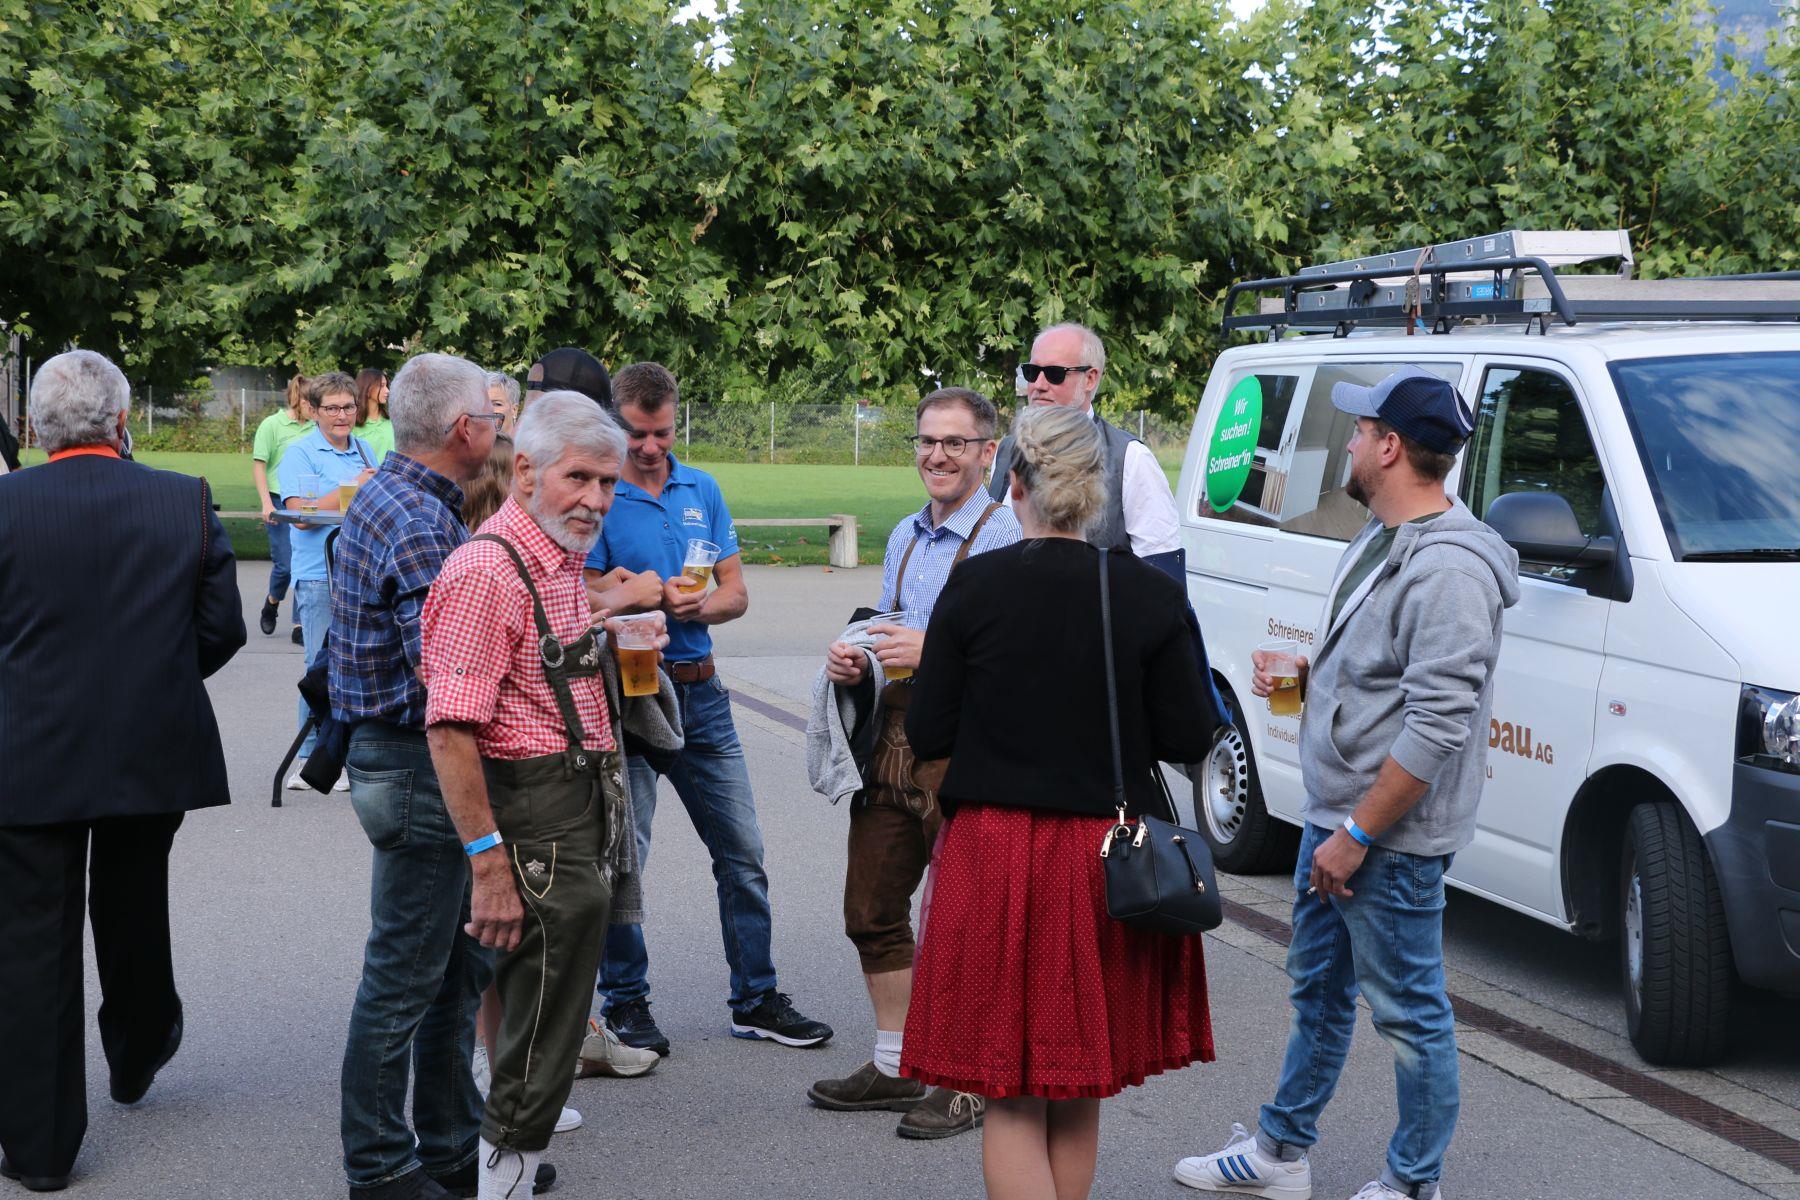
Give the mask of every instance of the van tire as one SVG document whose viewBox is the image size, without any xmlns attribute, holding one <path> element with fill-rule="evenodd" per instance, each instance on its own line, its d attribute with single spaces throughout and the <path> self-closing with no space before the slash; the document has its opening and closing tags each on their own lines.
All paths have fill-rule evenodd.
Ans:
<svg viewBox="0 0 1800 1200">
<path fill-rule="evenodd" d="M 1292 871 L 1297 856 L 1300 830 L 1269 815 L 1263 801 L 1254 755 L 1244 723 L 1243 706 L 1229 695 L 1233 723 L 1217 732 L 1209 759 L 1193 765 L 1195 827 L 1210 847 L 1216 868 L 1230 873 L 1245 875 Z"/>
<path fill-rule="evenodd" d="M 1717 1062 L 1726 1051 L 1734 980 L 1732 956 L 1722 897 L 1702 839 L 1676 803 L 1658 802 L 1638 805 L 1627 820 L 1620 869 L 1621 972 L 1629 1038 L 1643 1059 L 1655 1065 L 1705 1066 Z"/>
</svg>

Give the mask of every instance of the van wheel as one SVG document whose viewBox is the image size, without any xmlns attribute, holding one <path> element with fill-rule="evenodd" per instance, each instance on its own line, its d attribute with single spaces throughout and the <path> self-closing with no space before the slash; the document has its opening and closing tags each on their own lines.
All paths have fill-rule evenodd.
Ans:
<svg viewBox="0 0 1800 1200">
<path fill-rule="evenodd" d="M 1627 824 L 1621 866 L 1621 964 L 1629 1037 L 1639 1053 L 1651 1064 L 1701 1066 L 1716 1063 L 1726 1050 L 1733 985 L 1733 967 L 1723 903 L 1702 839 L 1675 803 L 1645 803 L 1633 809 Z"/>
<path fill-rule="evenodd" d="M 1242 706 L 1232 697 L 1233 723 L 1218 732 L 1210 756 L 1193 771 L 1196 826 L 1211 849 L 1216 868 L 1235 874 L 1262 874 L 1292 869 L 1298 852 L 1299 830 L 1270 816 L 1263 803 L 1257 771 L 1243 723 Z"/>
</svg>

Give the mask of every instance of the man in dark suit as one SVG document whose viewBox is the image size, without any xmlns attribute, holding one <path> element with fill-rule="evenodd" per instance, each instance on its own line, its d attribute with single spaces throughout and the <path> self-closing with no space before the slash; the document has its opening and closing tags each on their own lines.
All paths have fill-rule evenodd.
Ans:
<svg viewBox="0 0 1800 1200">
<path fill-rule="evenodd" d="M 64 1187 L 86 1129 L 82 905 L 86 894 L 103 997 L 98 1019 L 115 1102 L 136 1103 L 181 1044 L 183 1012 L 173 979 L 168 908 L 168 855 L 185 811 L 229 803 L 225 762 L 204 680 L 229 660 L 246 640 L 232 550 L 203 481 L 120 460 L 130 390 L 120 369 L 96 352 L 72 351 L 46 361 L 33 382 L 29 412 L 50 462 L 0 477 L 0 589 L 9 615 L 0 625 L 0 1043 L 7 1061 L 0 1100 L 0 1173 L 37 1192 Z"/>
</svg>

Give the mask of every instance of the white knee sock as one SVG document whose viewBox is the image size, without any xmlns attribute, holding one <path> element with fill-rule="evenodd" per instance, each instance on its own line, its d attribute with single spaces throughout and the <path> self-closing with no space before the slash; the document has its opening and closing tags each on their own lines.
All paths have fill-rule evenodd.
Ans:
<svg viewBox="0 0 1800 1200">
<path fill-rule="evenodd" d="M 478 1189 L 477 1200 L 530 1200 L 537 1167 L 541 1156 L 540 1152 L 526 1152 L 497 1149 L 485 1139 L 480 1139 L 477 1165 Z"/>
<path fill-rule="evenodd" d="M 903 1041 L 903 1033 L 898 1031 L 887 1031 L 877 1029 L 873 1061 L 878 1073 L 891 1078 L 899 1078 Z"/>
</svg>

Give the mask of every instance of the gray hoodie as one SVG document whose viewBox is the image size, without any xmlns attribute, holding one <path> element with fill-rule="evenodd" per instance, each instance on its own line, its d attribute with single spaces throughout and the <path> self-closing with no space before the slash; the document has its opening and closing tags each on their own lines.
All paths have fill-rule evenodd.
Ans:
<svg viewBox="0 0 1800 1200">
<path fill-rule="evenodd" d="M 1333 626 L 1319 632 L 1308 678 L 1299 744 L 1307 822 L 1338 828 L 1373 784 L 1387 756 L 1430 786 L 1418 804 L 1377 840 L 1384 848 L 1419 855 L 1453 854 L 1472 840 L 1484 776 L 1494 671 L 1501 645 L 1503 610 L 1519 599 L 1516 552 L 1460 502 L 1431 521 L 1400 525 L 1388 556 L 1346 600 Z M 1340 579 L 1381 525 L 1373 520 L 1348 547 L 1337 569 Z"/>
</svg>

